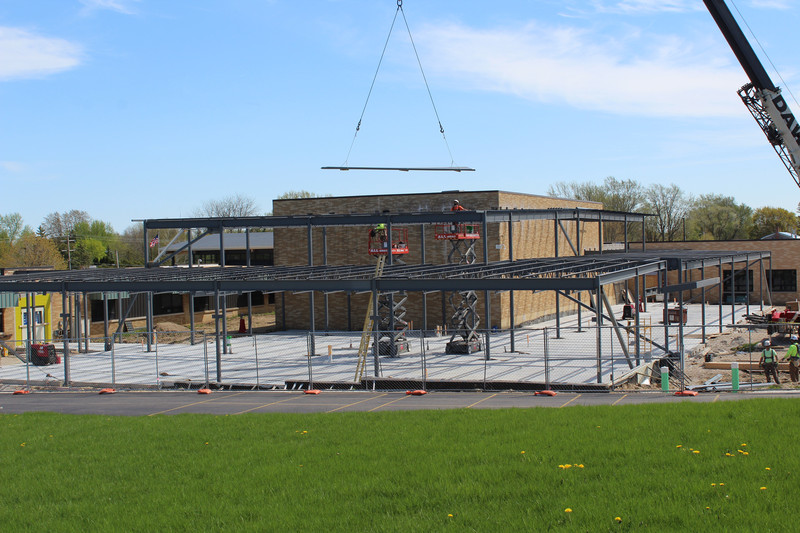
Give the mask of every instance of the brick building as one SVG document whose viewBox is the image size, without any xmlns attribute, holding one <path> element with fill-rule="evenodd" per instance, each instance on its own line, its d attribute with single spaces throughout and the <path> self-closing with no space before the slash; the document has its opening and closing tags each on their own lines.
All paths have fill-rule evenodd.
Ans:
<svg viewBox="0 0 800 533">
<path fill-rule="evenodd" d="M 468 210 L 561 209 L 603 209 L 599 203 L 493 190 L 489 191 L 446 191 L 439 193 L 308 198 L 273 200 L 273 214 L 277 216 L 299 215 L 409 213 L 449 212 L 455 198 Z M 557 226 L 550 220 L 525 220 L 514 224 L 512 231 L 514 259 L 549 257 L 574 255 L 571 246 L 580 242 L 580 252 L 600 246 L 598 224 L 566 221 Z M 313 264 L 344 265 L 375 264 L 375 259 L 367 253 L 369 227 L 332 227 L 312 229 Z M 314 297 L 315 329 L 358 330 L 362 327 L 369 295 L 339 292 L 324 296 L 318 293 Z M 446 264 L 452 247 L 450 241 L 435 239 L 436 228 L 432 225 L 422 226 L 406 226 L 410 253 L 400 258 L 408 264 L 422 264 L 421 243 L 424 235 L 426 264 Z M 276 266 L 309 265 L 307 229 L 303 228 L 274 228 L 274 260 Z M 553 316 L 556 311 L 555 293 L 515 292 L 514 297 L 514 320 L 517 325 Z M 286 329 L 309 329 L 310 294 L 286 294 L 276 300 L 276 317 L 278 324 Z M 490 223 L 475 248 L 477 262 L 484 262 L 484 246 L 488 249 L 488 261 L 509 260 L 509 229 L 506 223 Z M 489 293 L 491 322 L 486 323 L 484 294 L 480 293 L 477 307 L 481 315 L 481 329 L 493 327 L 506 328 L 511 326 L 510 293 Z M 424 295 L 427 312 L 427 329 L 446 324 L 452 312 L 447 294 L 435 293 Z M 408 294 L 406 319 L 417 329 L 422 327 L 423 294 Z M 560 312 L 565 314 L 574 312 L 576 306 L 561 299 Z"/>
</svg>

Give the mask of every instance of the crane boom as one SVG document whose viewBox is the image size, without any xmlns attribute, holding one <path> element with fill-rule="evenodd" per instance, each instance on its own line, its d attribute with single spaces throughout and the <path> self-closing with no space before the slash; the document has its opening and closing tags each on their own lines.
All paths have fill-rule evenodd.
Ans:
<svg viewBox="0 0 800 533">
<path fill-rule="evenodd" d="M 703 0 L 706 6 L 750 80 L 750 82 L 739 89 L 738 93 L 793 178 L 796 184 L 800 187 L 800 133 L 800 126 L 791 111 L 779 88 L 774 85 L 729 9 L 723 0 Z"/>
</svg>

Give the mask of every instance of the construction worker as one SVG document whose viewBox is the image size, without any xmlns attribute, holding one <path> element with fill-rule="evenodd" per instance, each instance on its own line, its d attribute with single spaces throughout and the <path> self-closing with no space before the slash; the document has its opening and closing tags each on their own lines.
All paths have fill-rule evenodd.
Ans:
<svg viewBox="0 0 800 533">
<path fill-rule="evenodd" d="M 789 367 L 790 379 L 792 383 L 797 383 L 800 376 L 800 353 L 798 353 L 798 335 L 791 335 L 791 340 L 792 344 L 790 345 L 784 358 L 789 362 Z"/>
<path fill-rule="evenodd" d="M 380 222 L 371 232 L 371 236 L 376 238 L 382 242 L 386 243 L 388 239 L 387 235 L 386 224 Z"/>
<path fill-rule="evenodd" d="M 771 348 L 771 344 L 769 340 L 763 340 L 763 349 L 759 364 L 764 370 L 767 383 L 769 383 L 771 375 L 774 379 L 776 384 L 780 384 L 777 372 L 777 363 L 778 361 L 776 352 Z"/>
<path fill-rule="evenodd" d="M 466 210 L 460 204 L 457 199 L 453 200 L 453 204 L 450 211 L 456 212 Z M 450 227 L 450 232 L 455 234 L 460 232 L 459 229 L 459 225 L 453 222 Z"/>
</svg>

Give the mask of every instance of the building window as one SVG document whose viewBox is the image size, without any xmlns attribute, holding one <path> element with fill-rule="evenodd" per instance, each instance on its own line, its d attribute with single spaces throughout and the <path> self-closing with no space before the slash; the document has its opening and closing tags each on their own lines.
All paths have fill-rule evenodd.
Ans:
<svg viewBox="0 0 800 533">
<path fill-rule="evenodd" d="M 166 293 L 161 294 L 154 294 L 153 299 L 153 315 L 174 314 L 183 312 L 183 307 L 182 294 Z"/>
<path fill-rule="evenodd" d="M 734 292 L 743 294 L 747 292 L 753 292 L 754 288 L 754 279 L 753 270 L 735 270 L 734 288 Z M 723 292 L 728 295 L 731 291 L 730 272 L 729 270 L 724 272 Z"/>
<path fill-rule="evenodd" d="M 770 285 L 771 292 L 797 292 L 797 271 L 794 269 L 786 269 L 784 270 L 771 270 L 771 280 L 770 279 L 770 272 L 766 273 L 768 281 L 771 281 Z"/>
</svg>

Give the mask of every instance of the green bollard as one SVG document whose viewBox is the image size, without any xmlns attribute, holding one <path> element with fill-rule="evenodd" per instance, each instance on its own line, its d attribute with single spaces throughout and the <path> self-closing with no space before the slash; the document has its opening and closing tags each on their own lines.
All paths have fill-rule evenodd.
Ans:
<svg viewBox="0 0 800 533">
<path fill-rule="evenodd" d="M 669 367 L 661 367 L 661 387 L 663 392 L 668 392 L 669 388 Z"/>
<path fill-rule="evenodd" d="M 731 368 L 732 390 L 734 392 L 739 392 L 739 365 L 736 361 L 731 364 Z"/>
</svg>

